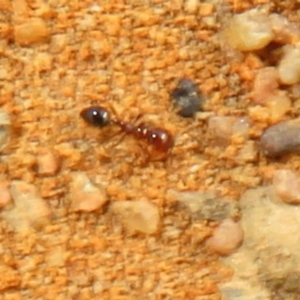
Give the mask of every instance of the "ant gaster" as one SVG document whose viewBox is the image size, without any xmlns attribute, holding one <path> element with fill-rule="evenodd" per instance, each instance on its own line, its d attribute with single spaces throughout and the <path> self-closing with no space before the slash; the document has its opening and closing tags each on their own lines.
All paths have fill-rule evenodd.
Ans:
<svg viewBox="0 0 300 300">
<path fill-rule="evenodd" d="M 163 152 L 167 152 L 171 150 L 174 144 L 173 137 L 170 132 L 164 129 L 159 127 L 153 128 L 149 128 L 144 124 L 135 125 L 131 123 L 120 120 L 116 118 L 112 118 L 108 110 L 100 106 L 94 106 L 83 109 L 80 114 L 81 116 L 88 124 L 99 127 L 103 127 L 109 124 L 114 124 L 118 126 L 125 133 L 133 136 L 138 139 L 147 141 L 149 145 L 153 146 L 156 151 Z"/>
</svg>

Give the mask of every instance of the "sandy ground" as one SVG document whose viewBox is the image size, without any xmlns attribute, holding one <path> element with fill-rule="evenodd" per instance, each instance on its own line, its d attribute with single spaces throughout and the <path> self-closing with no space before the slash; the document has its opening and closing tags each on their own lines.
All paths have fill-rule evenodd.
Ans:
<svg viewBox="0 0 300 300">
<path fill-rule="evenodd" d="M 195 220 L 185 211 L 178 209 L 170 191 L 213 191 L 221 197 L 237 200 L 246 189 L 256 187 L 269 180 L 271 171 L 286 161 L 280 161 L 271 165 L 256 147 L 258 139 L 267 123 L 258 121 L 252 126 L 244 150 L 245 140 L 219 141 L 214 138 L 219 135 L 208 130 L 208 120 L 212 116 L 248 117 L 259 120 L 260 111 L 248 111 L 249 97 L 254 78 L 252 70 L 262 65 L 251 53 L 238 64 L 231 61 L 228 45 L 221 40 L 221 34 L 228 19 L 234 14 L 248 9 L 257 4 L 263 5 L 269 1 L 206 1 L 131 1 L 1 0 L 0 5 L 0 99 L 1 111 L 6 112 L 10 119 L 9 133 L 10 141 L 1 152 L 0 175 L 0 189 L 3 205 L 0 222 L 0 270 L 3 275 L 0 281 L 0 299 L 187 299 L 209 300 L 222 299 L 216 284 L 230 280 L 231 271 L 218 262 L 218 256 L 207 251 L 203 243 L 219 222 Z M 136 124 L 137 116 L 144 124 L 166 128 L 174 136 L 175 144 L 166 161 L 157 161 L 140 140 L 121 134 L 114 125 L 101 129 L 88 126 L 79 116 L 81 109 L 91 105 L 103 105 L 119 119 Z M 111 213 L 111 203 L 143 199 L 157 207 L 156 224 L 150 235 L 130 229 Z M 182 118 L 174 111 L 170 94 L 181 78 L 191 78 L 204 96 L 204 111 L 191 118 Z M 85 199 L 84 209 L 76 203 L 77 195 L 85 192 L 80 180 L 86 178 L 105 193 L 103 203 L 94 206 L 93 197 Z M 283 15 L 293 9 L 293 5 L 282 2 L 270 4 L 271 9 L 277 8 Z M 300 161 L 291 157 L 290 162 L 296 169 Z"/>
</svg>

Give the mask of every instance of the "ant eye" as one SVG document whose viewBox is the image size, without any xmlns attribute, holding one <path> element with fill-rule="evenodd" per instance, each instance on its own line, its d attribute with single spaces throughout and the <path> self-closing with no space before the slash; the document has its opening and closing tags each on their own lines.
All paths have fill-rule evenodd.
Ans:
<svg viewBox="0 0 300 300">
<path fill-rule="evenodd" d="M 101 107 L 96 106 L 94 107 L 89 107 L 81 111 L 80 115 L 87 123 L 91 125 L 98 126 L 102 127 L 107 125 L 110 121 L 110 117 L 109 112 L 105 109 Z"/>
</svg>

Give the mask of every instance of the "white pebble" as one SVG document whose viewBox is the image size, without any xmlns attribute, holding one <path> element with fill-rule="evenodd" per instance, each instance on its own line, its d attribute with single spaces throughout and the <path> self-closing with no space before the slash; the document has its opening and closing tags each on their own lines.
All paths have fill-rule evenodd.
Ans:
<svg viewBox="0 0 300 300">
<path fill-rule="evenodd" d="M 71 210 L 76 212 L 80 211 L 89 212 L 94 211 L 101 208 L 107 201 L 107 195 L 104 187 L 99 187 L 92 183 L 84 172 L 77 172 L 72 174 L 72 180 L 70 186 L 71 208 Z"/>
<path fill-rule="evenodd" d="M 274 96 L 269 97 L 267 104 L 269 116 L 269 120 L 271 124 L 277 123 L 282 120 L 285 115 L 291 110 L 292 104 L 290 99 L 284 91 L 277 91 L 279 92 L 273 95 Z"/>
<path fill-rule="evenodd" d="M 8 210 L 3 213 L 3 217 L 17 230 L 22 231 L 26 230 L 32 227 L 39 229 L 46 225 L 50 222 L 51 211 L 47 203 L 44 199 L 40 197 L 37 190 L 35 186 L 27 183 L 23 181 L 11 181 L 10 192 L 13 199 L 14 205 L 13 209 Z"/>
<path fill-rule="evenodd" d="M 157 232 L 159 225 L 160 219 L 159 210 L 157 206 L 148 201 L 144 200 L 138 201 L 120 201 L 112 203 L 111 208 L 112 212 L 113 212 L 128 230 L 133 231 L 139 231 L 147 234 L 151 234 Z"/>
<path fill-rule="evenodd" d="M 260 11 L 256 9 L 252 9 L 243 13 L 235 15 L 229 22 L 225 31 L 225 36 L 228 43 L 234 48 L 241 51 L 252 51 L 262 49 L 270 43 L 274 37 L 270 21 L 267 15 Z"/>
<path fill-rule="evenodd" d="M 236 118 L 233 124 L 232 129 L 232 133 L 233 135 L 237 135 L 241 136 L 245 138 L 249 136 L 248 135 L 250 127 L 250 122 L 248 117 L 242 117 L 244 116 Z"/>
<path fill-rule="evenodd" d="M 280 61 L 278 67 L 278 72 L 280 81 L 284 84 L 291 85 L 298 83 L 300 80 L 300 47 L 299 45 L 295 47 L 290 46 L 285 49 L 285 53 L 283 57 Z"/>
<path fill-rule="evenodd" d="M 59 169 L 59 160 L 57 155 L 52 150 L 48 149 L 40 149 L 37 156 L 37 171 L 39 175 L 46 176 L 52 176 L 56 174 Z"/>
<path fill-rule="evenodd" d="M 214 231 L 212 236 L 207 240 L 206 245 L 210 250 L 217 253 L 221 255 L 228 255 L 234 252 L 241 244 L 243 240 L 243 232 L 242 228 L 240 224 L 235 222 L 231 219 L 225 219 Z"/>
<path fill-rule="evenodd" d="M 280 43 L 283 44 L 294 44 L 295 41 L 299 41 L 300 37 L 300 28 L 298 24 L 290 22 L 285 16 L 278 14 L 274 13 L 270 15 L 271 26 L 274 33 L 274 42 Z"/>
<path fill-rule="evenodd" d="M 273 176 L 273 185 L 275 192 L 280 199 L 285 202 L 291 204 L 300 204 L 300 184 L 299 175 L 294 171 L 281 169 L 283 170 L 276 170 Z"/>
<path fill-rule="evenodd" d="M 218 142 L 221 144 L 225 143 L 229 143 L 231 138 L 232 132 L 232 127 L 236 119 L 235 117 L 227 116 L 213 116 L 208 119 L 208 130 L 213 138 Z"/>
<path fill-rule="evenodd" d="M 243 137 L 247 137 L 250 125 L 248 118 L 244 117 L 221 116 L 213 116 L 208 119 L 208 130 L 217 143 L 221 145 L 230 143 L 231 139 L 233 135 L 239 135 Z"/>
</svg>

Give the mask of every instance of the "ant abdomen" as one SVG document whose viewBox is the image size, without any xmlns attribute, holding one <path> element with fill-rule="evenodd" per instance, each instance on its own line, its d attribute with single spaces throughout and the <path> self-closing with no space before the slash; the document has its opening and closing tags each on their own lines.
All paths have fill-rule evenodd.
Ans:
<svg viewBox="0 0 300 300">
<path fill-rule="evenodd" d="M 154 146 L 156 150 L 163 152 L 167 152 L 168 151 L 174 146 L 174 142 L 173 137 L 171 134 L 171 133 L 164 129 L 160 128 L 155 128 L 153 129 L 150 130 L 152 131 L 148 131 L 147 136 L 148 143 Z"/>
</svg>

